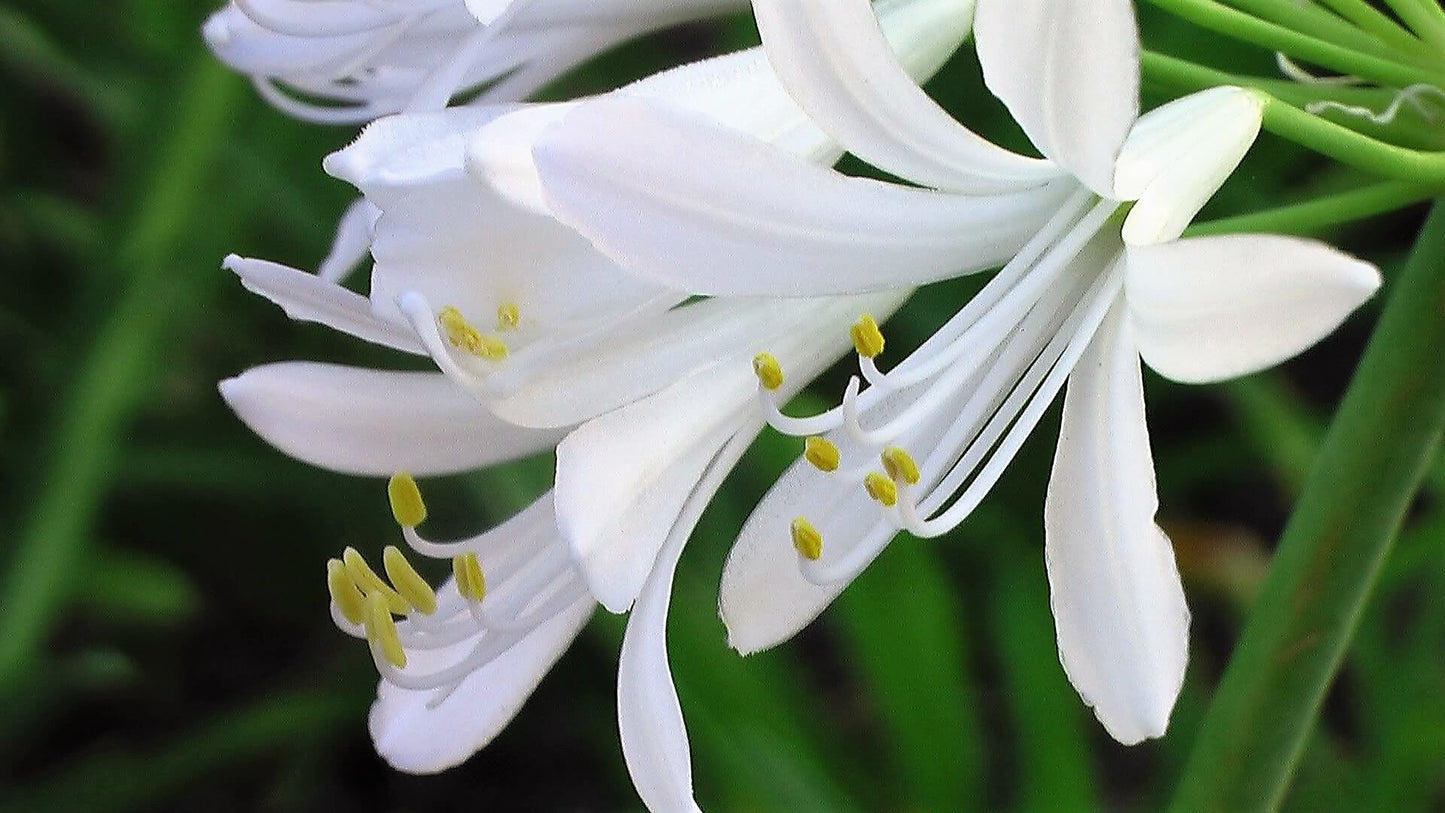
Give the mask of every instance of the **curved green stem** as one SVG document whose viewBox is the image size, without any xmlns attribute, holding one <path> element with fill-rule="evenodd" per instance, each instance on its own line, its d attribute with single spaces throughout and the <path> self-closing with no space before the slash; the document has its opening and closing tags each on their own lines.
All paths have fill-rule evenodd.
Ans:
<svg viewBox="0 0 1445 813">
<path fill-rule="evenodd" d="M 1426 184 L 1403 181 L 1387 181 L 1362 188 L 1257 212 L 1197 223 L 1186 230 L 1186 236 L 1198 236 L 1250 232 L 1269 232 L 1308 235 L 1315 234 L 1331 227 L 1392 211 L 1445 193 L 1445 183 Z"/>
<path fill-rule="evenodd" d="M 244 85 L 206 53 L 182 68 L 190 78 L 180 93 L 170 139 L 158 152 L 156 168 L 142 194 L 114 262 L 127 276 L 127 286 L 95 338 L 64 399 L 58 402 L 58 418 L 47 468 L 32 478 L 33 494 L 1 592 L 6 612 L 0 614 L 0 683 L 18 674 L 34 655 L 71 589 L 67 581 L 84 553 L 95 512 L 105 492 L 108 473 L 116 457 L 126 421 L 135 408 L 165 327 L 185 303 L 180 299 L 190 287 L 175 280 L 166 257 L 190 221 L 186 214 L 199 210 L 206 188 L 203 182 L 227 142 L 226 131 Z"/>
<path fill-rule="evenodd" d="M 1249 811 L 1278 809 L 1328 687 L 1339 666 L 1385 558 L 1445 433 L 1445 376 L 1439 375 L 1439 360 L 1445 352 L 1445 201 L 1438 201 L 1389 300 L 1325 440 L 1213 702 L 1203 722 L 1172 805 L 1174 811 Z"/>
<path fill-rule="evenodd" d="M 1422 183 L 1445 183 L 1445 152 L 1430 152 L 1406 148 L 1382 142 L 1361 133 L 1299 109 L 1271 95 L 1265 104 L 1263 126 L 1267 130 L 1348 165 L 1391 178 Z M 1147 79 L 1177 90 L 1191 90 L 1225 84 L 1243 84 L 1250 87 L 1250 80 L 1183 60 L 1151 52 L 1144 52 L 1141 56 L 1141 64 Z"/>
<path fill-rule="evenodd" d="M 1258 18 L 1208 0 L 1149 0 L 1155 5 L 1203 27 L 1333 69 L 1343 74 L 1360 77 L 1386 86 L 1403 87 L 1423 82 L 1445 88 L 1445 71 L 1403 64 L 1393 59 L 1381 57 L 1337 45 Z"/>
<path fill-rule="evenodd" d="M 1434 0 L 1423 2 L 1419 0 L 1385 0 L 1391 9 L 1422 38 L 1438 49 L 1445 50 L 1445 15 Z"/>
<path fill-rule="evenodd" d="M 1437 50 L 1428 46 L 1406 29 L 1397 24 L 1395 20 L 1363 0 L 1322 0 L 1323 4 L 1329 7 L 1358 27 L 1383 41 L 1403 50 L 1411 50 L 1439 58 Z"/>
<path fill-rule="evenodd" d="M 1386 16 L 1364 5 L 1372 14 L 1362 13 L 1352 7 L 1365 4 L 1335 1 L 1355 12 L 1355 20 L 1346 20 L 1312 3 L 1304 4 L 1288 0 L 1232 0 L 1232 5 L 1252 15 L 1317 39 L 1378 57 L 1421 67 L 1428 70 L 1441 67 L 1441 61 L 1434 51 Z"/>
</svg>

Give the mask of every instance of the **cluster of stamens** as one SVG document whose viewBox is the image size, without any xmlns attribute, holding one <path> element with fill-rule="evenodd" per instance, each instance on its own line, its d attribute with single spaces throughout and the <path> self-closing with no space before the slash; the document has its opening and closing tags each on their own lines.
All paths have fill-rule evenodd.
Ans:
<svg viewBox="0 0 1445 813">
<path fill-rule="evenodd" d="M 781 433 L 804 439 L 802 457 L 815 469 L 842 483 L 860 483 L 867 499 L 879 506 L 881 522 L 870 524 L 861 542 L 823 567 L 824 534 L 804 515 L 794 518 L 789 529 L 805 578 L 822 585 L 853 577 L 900 529 L 928 539 L 956 528 L 993 486 L 1056 395 L 1104 317 L 1122 284 L 1122 263 L 1109 263 L 1099 275 L 1067 273 L 1076 258 L 1118 211 L 1119 204 L 1080 190 L 1017 256 L 929 340 L 886 374 L 876 366 L 886 342 L 875 318 L 864 313 L 848 330 L 858 360 L 859 374 L 851 377 L 839 405 L 807 418 L 784 415 L 779 400 L 784 371 L 777 357 L 761 352 L 752 362 L 759 382 L 758 405 L 768 423 Z M 908 447 L 926 447 L 928 454 L 915 460 Z M 833 491 L 828 500 L 844 500 L 842 491 Z M 884 416 L 865 427 L 863 417 Z"/>
<path fill-rule="evenodd" d="M 334 620 L 342 631 L 367 641 L 378 669 L 388 681 L 408 689 L 437 690 L 432 703 L 441 703 L 462 680 L 508 650 L 530 631 L 575 604 L 586 592 L 554 536 L 531 532 L 550 521 L 551 504 L 536 506 L 513 520 L 525 520 L 521 530 L 506 527 L 457 542 L 433 542 L 422 538 L 415 528 L 426 520 L 427 510 L 413 477 L 399 472 L 387 484 L 392 513 L 413 551 L 430 558 L 450 560 L 455 591 L 439 595 L 396 546 L 387 546 L 382 553 L 383 579 L 354 548 L 347 548 L 341 557 L 327 562 L 327 582 Z M 470 642 L 470 649 L 444 667 L 427 670 L 409 669 L 409 652 L 447 649 Z M 497 563 L 496 588 L 490 590 L 478 553 L 496 544 L 511 545 L 512 551 L 491 553 Z"/>
</svg>

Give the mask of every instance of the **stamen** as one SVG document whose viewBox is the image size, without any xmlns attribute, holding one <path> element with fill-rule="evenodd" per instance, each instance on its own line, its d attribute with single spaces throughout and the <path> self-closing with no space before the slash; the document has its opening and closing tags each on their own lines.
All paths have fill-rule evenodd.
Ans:
<svg viewBox="0 0 1445 813">
<path fill-rule="evenodd" d="M 520 325 L 520 308 L 515 302 L 506 302 L 498 306 L 497 313 L 497 331 L 504 332 L 514 330 Z"/>
<path fill-rule="evenodd" d="M 408 472 L 396 472 L 389 481 L 387 488 L 390 505 L 395 521 L 403 528 L 416 527 L 424 521 L 427 515 L 427 510 L 415 480 Z"/>
<path fill-rule="evenodd" d="M 395 623 L 383 597 L 374 593 L 368 600 L 368 613 L 366 621 L 366 628 L 368 639 L 381 653 L 388 662 L 399 668 L 404 668 L 408 661 L 398 635 Z"/>
<path fill-rule="evenodd" d="M 383 560 L 384 568 L 395 590 L 423 615 L 431 615 L 436 611 L 437 603 L 435 594 L 428 582 L 412 567 L 400 550 L 393 546 L 387 546 L 383 551 Z"/>
<path fill-rule="evenodd" d="M 840 466 L 841 452 L 835 444 L 823 437 L 814 435 L 806 438 L 804 456 L 813 466 L 824 472 L 833 472 Z"/>
<path fill-rule="evenodd" d="M 368 598 L 375 596 L 382 598 L 391 612 L 401 615 L 408 613 L 411 609 L 410 604 L 398 593 L 375 573 L 355 548 L 347 547 L 343 553 L 343 562 L 353 582 Z"/>
<path fill-rule="evenodd" d="M 799 516 L 793 519 L 790 526 L 792 544 L 799 554 L 810 561 L 816 561 L 821 557 L 822 549 L 822 534 L 805 517 Z"/>
<path fill-rule="evenodd" d="M 453 569 L 458 591 L 464 597 L 474 602 L 481 602 L 485 596 L 486 588 L 485 579 L 477 557 L 475 553 L 467 552 L 453 558 Z"/>
<path fill-rule="evenodd" d="M 364 594 L 351 577 L 345 565 L 340 559 L 333 558 L 327 561 L 327 584 L 331 599 L 340 610 L 344 618 L 352 624 L 362 623 L 367 613 L 367 601 Z"/>
<path fill-rule="evenodd" d="M 893 481 L 901 481 L 909 485 L 917 484 L 921 477 L 918 465 L 909 453 L 899 446 L 889 445 L 880 454 L 880 459 L 885 471 Z"/>
<path fill-rule="evenodd" d="M 437 313 L 437 320 L 452 345 L 476 357 L 498 362 L 508 356 L 508 346 L 498 337 L 483 334 L 464 317 L 456 307 L 447 304 Z"/>
<path fill-rule="evenodd" d="M 753 362 L 754 371 L 764 389 L 774 392 L 782 386 L 784 379 L 782 368 L 776 357 L 767 352 L 761 352 L 754 357 Z"/>
<path fill-rule="evenodd" d="M 896 505 L 898 500 L 898 491 L 896 483 L 885 474 L 877 471 L 870 471 L 864 478 L 864 487 L 871 498 L 888 508 Z"/>
<path fill-rule="evenodd" d="M 864 358 L 873 358 L 882 353 L 885 343 L 884 338 L 874 318 L 870 314 L 864 313 L 850 328 L 849 333 L 857 353 Z"/>
</svg>

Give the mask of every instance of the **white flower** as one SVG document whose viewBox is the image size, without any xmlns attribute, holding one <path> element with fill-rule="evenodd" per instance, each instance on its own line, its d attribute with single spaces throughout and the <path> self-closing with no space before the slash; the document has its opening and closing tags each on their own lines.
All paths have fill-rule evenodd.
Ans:
<svg viewBox="0 0 1445 813">
<path fill-rule="evenodd" d="M 202 31 L 211 49 L 228 65 L 252 77 L 261 93 L 278 108 L 305 120 L 334 123 L 360 123 L 394 112 L 440 108 L 459 92 L 483 86 L 477 102 L 504 102 L 524 98 L 581 62 L 627 39 L 672 25 L 741 8 L 743 0 L 604 0 L 583 4 L 557 0 L 233 0 L 207 20 Z"/>
<path fill-rule="evenodd" d="M 768 56 L 793 97 L 825 131 L 869 163 L 927 189 L 847 177 L 801 163 L 760 142 L 654 101 L 606 99 L 581 105 L 537 144 L 537 162 L 547 205 L 629 269 L 664 283 L 707 294 L 810 296 L 914 285 L 1008 261 L 998 275 L 942 329 L 885 375 L 873 363 L 883 339 L 867 319 L 854 328 L 866 391 L 855 377 L 838 408 L 811 418 L 787 418 L 767 393 L 760 402 L 772 425 L 786 433 L 810 436 L 806 454 L 761 502 L 730 555 L 719 602 L 733 645 L 745 654 L 783 641 L 817 615 L 901 530 L 932 537 L 956 527 L 987 493 L 1067 380 L 1069 386 L 1045 514 L 1045 547 L 1061 660 L 1075 686 L 1111 734 L 1126 744 L 1162 734 L 1184 675 L 1189 617 L 1168 540 L 1153 522 L 1157 502 L 1144 416 L 1139 358 L 1175 380 L 1203 382 L 1244 374 L 1288 358 L 1322 337 L 1377 288 L 1376 269 L 1317 243 L 1271 235 L 1175 239 L 1245 153 L 1260 127 L 1260 100 L 1246 91 L 1221 87 L 1167 105 L 1137 121 L 1137 38 L 1130 4 L 1121 0 L 980 0 L 975 32 L 986 81 L 1049 161 L 1013 155 L 975 136 L 931 102 L 889 55 L 867 2 L 756 0 L 755 8 Z M 1019 252 L 988 242 L 1003 231 L 979 232 L 1003 213 L 1024 218 L 1034 236 Z M 615 122 L 612 139 L 595 137 L 601 121 Z"/>
<path fill-rule="evenodd" d="M 673 567 L 704 505 L 763 423 L 755 409 L 755 358 L 764 350 L 789 373 L 779 393 L 793 392 L 846 349 L 845 327 L 859 310 L 890 314 L 909 290 L 831 297 L 686 301 L 689 295 L 629 276 L 549 214 L 536 196 L 529 142 L 565 105 L 457 109 L 378 120 L 354 144 L 327 160 L 327 169 L 357 185 L 379 213 L 369 226 L 375 263 L 368 297 L 284 265 L 232 256 L 226 262 L 247 287 L 277 302 L 294 318 L 319 322 L 371 342 L 433 359 L 439 373 L 395 372 L 296 362 L 258 367 L 220 385 L 227 402 L 261 436 L 293 456 L 325 467 L 366 474 L 437 473 L 473 468 L 559 445 L 556 489 L 506 525 L 470 539 L 434 544 L 416 532 L 424 513 L 409 474 L 392 478 L 393 504 L 407 543 L 419 555 L 453 559 L 460 573 L 481 572 L 487 593 L 449 581 L 429 615 L 425 587 L 388 553 L 396 596 L 352 554 L 330 566 L 334 614 L 343 630 L 367 638 L 383 680 L 371 722 L 379 752 L 406 771 L 441 770 L 482 746 L 504 725 L 583 623 L 597 599 L 616 612 L 633 608 L 619 667 L 619 720 L 630 771 L 646 804 L 658 810 L 692 805 L 687 738 L 666 662 L 664 631 Z M 817 160 L 832 160 L 839 152 L 778 86 L 761 52 L 756 49 L 669 72 L 618 91 L 632 98 L 670 98 Z M 908 63 L 927 76 L 953 48 L 936 37 L 945 3 L 913 1 L 887 3 L 886 19 Z"/>
</svg>

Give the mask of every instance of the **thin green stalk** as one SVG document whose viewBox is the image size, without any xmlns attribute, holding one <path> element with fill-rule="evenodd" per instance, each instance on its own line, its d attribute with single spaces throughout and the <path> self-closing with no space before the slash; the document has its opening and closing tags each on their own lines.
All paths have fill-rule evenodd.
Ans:
<svg viewBox="0 0 1445 813">
<path fill-rule="evenodd" d="M 1328 687 L 1342 659 L 1378 573 L 1445 432 L 1445 376 L 1438 375 L 1445 344 L 1445 201 L 1437 201 L 1386 307 L 1322 447 L 1198 737 L 1173 802 L 1174 811 L 1246 811 L 1275 809 L 1280 805 Z"/>
<path fill-rule="evenodd" d="M 38 649 L 50 625 L 72 591 L 67 582 L 84 553 L 94 513 L 105 492 L 107 477 L 115 461 L 126 422 L 138 403 L 145 374 L 153 365 L 159 341 L 179 306 L 178 295 L 188 289 L 174 279 L 165 257 L 187 226 L 189 214 L 204 205 L 205 179 L 225 143 L 232 112 L 244 85 L 206 54 L 184 68 L 189 81 L 179 94 L 170 139 L 157 154 L 156 169 L 145 186 L 115 262 L 129 282 L 108 318 L 96 331 L 95 340 L 72 381 L 67 396 L 56 403 L 59 413 L 50 448 L 52 457 L 40 472 L 31 476 L 34 495 L 1 590 L 6 611 L 0 615 L 0 684 L 25 669 Z"/>
<path fill-rule="evenodd" d="M 1437 53 L 1390 17 L 1363 0 L 1320 0 L 1324 4 L 1359 28 L 1387 43 L 1399 48 L 1413 50 L 1438 59 Z"/>
<path fill-rule="evenodd" d="M 1423 183 L 1445 183 L 1445 152 L 1426 152 L 1385 143 L 1297 108 L 1260 90 L 1267 97 L 1263 117 L 1264 129 L 1343 163 L 1390 178 Z M 1146 51 L 1141 54 L 1141 66 L 1148 80 L 1172 90 L 1192 90 L 1224 84 L 1250 84 L 1248 79 L 1170 56 Z"/>
<path fill-rule="evenodd" d="M 1445 193 L 1445 184 L 1437 183 L 1426 184 L 1391 180 L 1336 194 L 1256 212 L 1198 223 L 1187 229 L 1186 235 L 1197 236 L 1246 232 L 1268 232 L 1310 235 L 1319 233 L 1331 227 L 1392 211 Z"/>
<path fill-rule="evenodd" d="M 1418 0 L 1386 0 L 1388 6 L 1423 39 L 1438 49 L 1445 49 L 1445 15 L 1434 1 L 1422 2 Z"/>
<path fill-rule="evenodd" d="M 1409 33 L 1376 10 L 1375 17 L 1366 17 L 1373 29 L 1368 33 L 1356 25 L 1313 4 L 1304 4 L 1288 0 L 1232 0 L 1232 5 L 1248 13 L 1308 36 L 1346 48 L 1390 60 L 1403 62 L 1426 69 L 1438 68 L 1441 62 L 1434 53 Z M 1384 25 L 1375 25 L 1377 18 L 1383 20 Z"/>
<path fill-rule="evenodd" d="M 1252 16 L 1209 0 L 1149 0 L 1155 5 L 1205 28 L 1324 66 L 1344 74 L 1363 78 L 1386 86 L 1403 87 L 1424 81 L 1445 88 L 1445 72 L 1402 64 L 1394 59 L 1384 58 L 1340 46 Z"/>
</svg>

